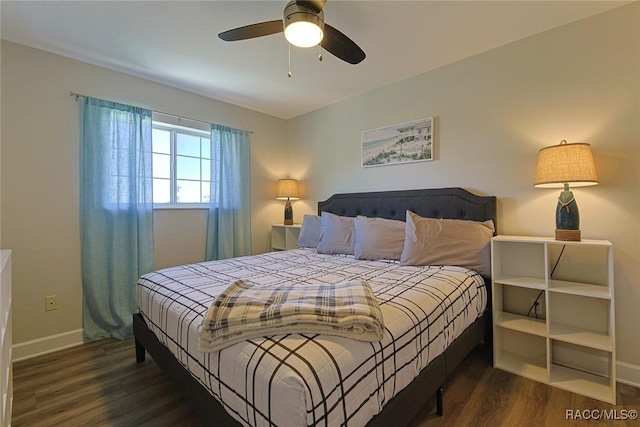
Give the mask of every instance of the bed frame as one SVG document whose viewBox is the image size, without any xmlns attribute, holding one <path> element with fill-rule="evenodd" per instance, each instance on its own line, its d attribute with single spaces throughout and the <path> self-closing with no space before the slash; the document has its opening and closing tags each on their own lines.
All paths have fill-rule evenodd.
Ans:
<svg viewBox="0 0 640 427">
<path fill-rule="evenodd" d="M 318 213 L 326 212 L 353 217 L 359 215 L 405 220 L 407 209 L 423 217 L 484 221 L 490 219 L 496 224 L 496 196 L 478 196 L 460 188 L 431 189 L 338 194 L 318 203 Z M 445 380 L 476 345 L 483 342 L 491 342 L 491 310 L 489 309 L 463 332 L 440 356 L 435 359 L 405 388 L 389 401 L 382 411 L 369 422 L 368 426 L 375 427 L 407 425 L 435 392 L 438 415 L 443 415 L 442 385 Z M 225 411 L 222 406 L 177 360 L 148 328 L 140 314 L 135 314 L 133 320 L 137 363 L 145 361 L 145 350 L 173 381 L 178 389 L 208 425 L 214 421 L 216 426 L 237 426 L 241 425 Z M 487 286 L 488 302 L 492 300 Z M 490 278 L 485 277 L 485 283 L 490 284 Z"/>
</svg>

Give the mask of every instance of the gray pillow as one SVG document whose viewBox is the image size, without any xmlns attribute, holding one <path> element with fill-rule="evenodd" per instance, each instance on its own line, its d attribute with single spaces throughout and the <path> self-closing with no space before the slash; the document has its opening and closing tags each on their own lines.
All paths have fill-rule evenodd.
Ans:
<svg viewBox="0 0 640 427">
<path fill-rule="evenodd" d="M 486 277 L 490 277 L 490 243 L 494 230 L 494 222 L 490 220 L 482 222 L 463 220 L 423 218 L 407 210 L 404 246 L 400 260 L 401 265 L 449 265 L 466 267 L 474 270 Z"/>
<path fill-rule="evenodd" d="M 321 219 L 321 228 L 320 241 L 317 247 L 318 253 L 329 254 L 354 254 L 354 225 L 355 219 L 351 217 L 340 216 L 326 212 L 322 212 Z"/>
<path fill-rule="evenodd" d="M 317 248 L 320 240 L 321 224 L 321 216 L 304 214 L 298 240 L 298 248 Z"/>
<path fill-rule="evenodd" d="M 361 216 L 357 216 L 355 220 L 355 233 L 354 254 L 357 259 L 375 260 L 384 259 L 388 259 L 399 260 L 403 249 L 405 234 L 405 223 L 402 221 L 379 218 L 372 218 Z"/>
</svg>

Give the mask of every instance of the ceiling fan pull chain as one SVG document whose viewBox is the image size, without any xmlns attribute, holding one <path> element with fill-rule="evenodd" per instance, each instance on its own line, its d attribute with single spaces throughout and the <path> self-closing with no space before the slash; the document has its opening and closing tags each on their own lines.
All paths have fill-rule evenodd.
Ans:
<svg viewBox="0 0 640 427">
<path fill-rule="evenodd" d="M 319 56 L 318 58 L 321 63 L 323 60 L 322 52 L 322 48 L 321 44 L 317 45 L 319 46 Z"/>
<path fill-rule="evenodd" d="M 291 68 L 291 46 L 292 45 L 288 44 L 288 76 L 289 78 L 292 77 Z"/>
</svg>

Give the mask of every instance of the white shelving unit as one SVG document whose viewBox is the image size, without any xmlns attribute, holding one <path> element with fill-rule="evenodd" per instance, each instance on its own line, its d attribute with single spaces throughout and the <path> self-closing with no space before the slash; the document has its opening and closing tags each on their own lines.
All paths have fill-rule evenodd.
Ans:
<svg viewBox="0 0 640 427">
<path fill-rule="evenodd" d="M 492 239 L 492 286 L 494 349 L 494 367 L 612 404 L 616 404 L 616 372 L 613 254 L 613 244 L 604 240 L 583 240 L 579 242 L 558 241 L 551 238 L 516 236 L 497 236 Z M 539 302 L 538 310 L 532 305 L 537 298 Z"/>
<path fill-rule="evenodd" d="M 0 392 L 1 396 L 0 409 L 0 427 L 11 426 L 13 392 L 12 346 L 12 292 L 11 269 L 11 250 L 1 250 L 0 253 Z"/>
<path fill-rule="evenodd" d="M 296 249 L 300 231 L 302 225 L 298 224 L 291 225 L 273 224 L 271 230 L 271 246 L 273 251 L 282 250 Z"/>
</svg>

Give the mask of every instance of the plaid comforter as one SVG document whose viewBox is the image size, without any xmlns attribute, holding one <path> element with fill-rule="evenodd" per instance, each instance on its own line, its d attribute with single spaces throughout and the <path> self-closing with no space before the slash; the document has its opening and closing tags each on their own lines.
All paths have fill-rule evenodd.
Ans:
<svg viewBox="0 0 640 427">
<path fill-rule="evenodd" d="M 226 411 L 243 426 L 364 426 L 401 390 L 485 311 L 487 294 L 482 278 L 474 271 L 459 267 L 425 267 L 403 266 L 391 261 L 360 261 L 351 256 L 317 254 L 315 250 L 299 249 L 245 257 L 172 267 L 146 274 L 139 279 L 135 299 L 147 325 L 176 358 L 221 404 Z M 216 351 L 204 353 L 198 350 L 198 330 L 212 303 L 234 281 L 239 279 L 274 286 L 298 283 L 308 285 L 331 284 L 353 281 L 366 281 L 374 292 L 384 319 L 384 334 L 381 341 L 367 342 L 318 333 L 296 333 L 250 338 Z"/>
<path fill-rule="evenodd" d="M 316 285 L 292 284 L 261 285 L 241 279 L 232 282 L 227 289 L 218 296 L 209 309 L 199 330 L 199 349 L 204 352 L 217 350 L 250 338 L 297 333 L 315 333 L 339 336 L 365 341 L 381 341 L 384 331 L 383 318 L 376 299 L 369 285 L 363 280 L 333 284 L 320 284 Z"/>
</svg>

